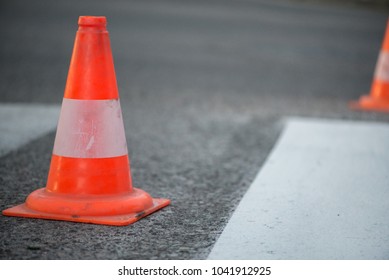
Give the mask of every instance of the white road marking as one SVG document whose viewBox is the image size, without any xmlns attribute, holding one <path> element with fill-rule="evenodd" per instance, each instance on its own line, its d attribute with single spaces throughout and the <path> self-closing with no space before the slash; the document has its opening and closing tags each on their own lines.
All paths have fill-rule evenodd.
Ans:
<svg viewBox="0 0 389 280">
<path fill-rule="evenodd" d="M 2 156 L 13 150 L 17 149 L 31 141 L 55 129 L 59 118 L 60 106 L 55 105 L 11 103 L 2 103 L 0 106 L 0 156 Z"/>
<path fill-rule="evenodd" d="M 286 129 L 261 170 L 235 211 L 209 256 L 209 259 L 389 259 L 389 125 L 377 123 L 303 119 L 292 119 L 287 122 Z"/>
</svg>

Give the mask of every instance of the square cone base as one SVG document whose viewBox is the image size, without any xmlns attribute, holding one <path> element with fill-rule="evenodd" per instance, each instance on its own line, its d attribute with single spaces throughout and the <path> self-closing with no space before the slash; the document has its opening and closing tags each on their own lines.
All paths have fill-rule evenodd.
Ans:
<svg viewBox="0 0 389 280">
<path fill-rule="evenodd" d="M 132 213 L 120 215 L 104 216 L 81 216 L 73 215 L 55 214 L 37 211 L 32 209 L 28 208 L 25 203 L 5 210 L 1 213 L 6 216 L 11 216 L 29 218 L 33 218 L 55 220 L 69 221 L 74 222 L 87 223 L 107 225 L 118 226 L 123 226 L 131 224 L 152 213 L 170 204 L 170 200 L 162 198 L 153 198 L 153 205 L 141 212 L 136 213 Z"/>
<path fill-rule="evenodd" d="M 350 108 L 353 109 L 367 111 L 375 111 L 380 112 L 389 113 L 389 102 L 385 100 L 378 99 L 365 95 L 367 96 L 363 96 L 357 101 L 353 101 L 349 103 Z"/>
</svg>

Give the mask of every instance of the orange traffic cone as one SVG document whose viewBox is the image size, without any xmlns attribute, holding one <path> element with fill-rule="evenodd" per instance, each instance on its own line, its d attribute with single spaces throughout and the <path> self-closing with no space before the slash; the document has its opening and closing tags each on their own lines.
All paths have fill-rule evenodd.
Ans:
<svg viewBox="0 0 389 280">
<path fill-rule="evenodd" d="M 79 28 L 77 33 L 60 115 L 46 188 L 39 189 L 31 193 L 27 198 L 25 203 L 3 211 L 4 215 L 111 225 L 128 225 L 153 212 L 171 203 L 168 199 L 155 199 L 145 192 L 132 186 L 127 147 L 109 37 L 106 27 L 106 17 L 81 16 L 79 20 Z"/>
<path fill-rule="evenodd" d="M 375 69 L 373 82 L 371 88 L 370 95 L 360 97 L 360 99 L 356 102 L 351 102 L 350 107 L 354 109 L 369 110 L 376 111 L 389 112 L 389 21 L 388 19 L 385 37 L 382 46 Z"/>
</svg>

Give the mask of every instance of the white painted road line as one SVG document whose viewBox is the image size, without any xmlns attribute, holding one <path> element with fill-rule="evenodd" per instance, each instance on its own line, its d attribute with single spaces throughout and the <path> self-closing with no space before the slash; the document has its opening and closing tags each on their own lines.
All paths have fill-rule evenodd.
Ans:
<svg viewBox="0 0 389 280">
<path fill-rule="evenodd" d="M 11 151 L 16 149 L 41 136 L 55 129 L 57 125 L 60 110 L 60 106 L 54 105 L 32 104 L 22 104 L 4 103 L 0 105 L 0 157 Z"/>
<path fill-rule="evenodd" d="M 287 127 L 258 175 L 240 203 L 209 256 L 209 259 L 389 259 L 389 125 L 376 123 L 301 119 L 292 119 L 287 122 Z"/>
</svg>

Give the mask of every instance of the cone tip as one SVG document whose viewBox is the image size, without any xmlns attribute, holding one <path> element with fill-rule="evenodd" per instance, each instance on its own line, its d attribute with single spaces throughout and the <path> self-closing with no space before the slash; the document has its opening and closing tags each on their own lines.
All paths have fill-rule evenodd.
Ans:
<svg viewBox="0 0 389 280">
<path fill-rule="evenodd" d="M 81 26 L 106 26 L 107 22 L 106 17 L 104 16 L 80 16 L 78 21 L 78 25 Z"/>
</svg>

